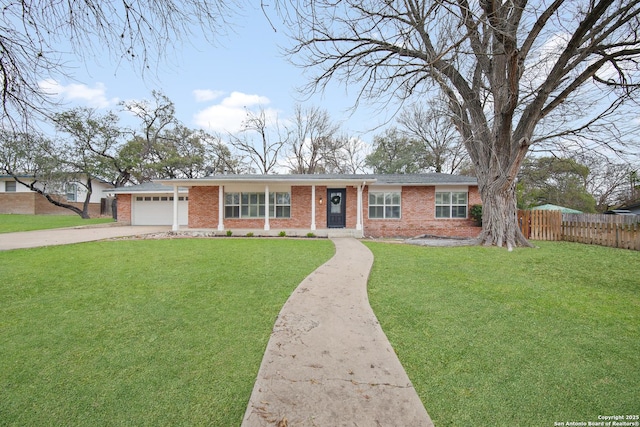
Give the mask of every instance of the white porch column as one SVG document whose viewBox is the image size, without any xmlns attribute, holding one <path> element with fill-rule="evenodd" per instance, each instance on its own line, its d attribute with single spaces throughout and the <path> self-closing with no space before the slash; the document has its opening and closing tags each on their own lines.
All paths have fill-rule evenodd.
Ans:
<svg viewBox="0 0 640 427">
<path fill-rule="evenodd" d="M 265 187 L 265 219 L 264 230 L 270 230 L 269 213 L 269 187 L 267 184 Z"/>
<path fill-rule="evenodd" d="M 224 187 L 223 185 L 219 185 L 219 193 L 218 208 L 219 212 L 218 213 L 218 228 L 217 226 L 218 231 L 224 231 Z"/>
<path fill-rule="evenodd" d="M 173 191 L 173 221 L 172 230 L 174 231 L 178 231 L 179 229 L 179 219 L 178 215 L 179 197 L 178 186 L 174 184 Z"/>
<path fill-rule="evenodd" d="M 316 196 L 316 186 L 312 184 L 312 190 L 311 211 L 311 225 L 310 229 L 312 230 L 316 230 L 316 202 L 315 204 Z"/>
<path fill-rule="evenodd" d="M 363 214 L 362 209 L 363 211 L 363 188 L 364 184 L 357 186 L 357 215 L 356 230 L 362 230 L 363 228 L 362 222 Z"/>
</svg>

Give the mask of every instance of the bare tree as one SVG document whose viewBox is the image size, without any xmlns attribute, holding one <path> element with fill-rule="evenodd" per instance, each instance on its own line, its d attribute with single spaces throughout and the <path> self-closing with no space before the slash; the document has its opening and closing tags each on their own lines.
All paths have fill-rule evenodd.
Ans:
<svg viewBox="0 0 640 427">
<path fill-rule="evenodd" d="M 242 0 L 140 0 L 134 1 L 114 0 L 47 1 L 25 0 L 4 2 L 0 16 L 0 93 L 2 116 L 0 124 L 4 127 L 27 124 L 34 117 L 48 115 L 53 105 L 51 99 L 38 83 L 44 80 L 72 76 L 72 68 L 68 65 L 71 54 L 84 59 L 94 56 L 110 55 L 114 63 L 129 62 L 143 72 L 155 64 L 169 49 L 193 35 L 198 26 L 208 40 L 225 31 L 228 18 Z"/>
<path fill-rule="evenodd" d="M 590 2 L 573 2 L 558 0 L 543 3 L 524 0 L 469 2 L 465 0 L 380 0 L 376 1 L 288 0 L 284 16 L 291 19 L 295 45 L 289 50 L 292 60 L 302 66 L 319 70 L 309 83 L 314 90 L 322 89 L 332 78 L 360 88 L 360 98 L 379 99 L 386 97 L 406 100 L 438 88 L 446 97 L 452 117 L 474 166 L 483 203 L 483 228 L 480 238 L 485 244 L 511 247 L 530 244 L 519 230 L 516 215 L 516 178 L 523 160 L 532 145 L 542 140 L 559 125 L 565 129 L 556 136 L 579 134 L 582 130 L 610 124 L 607 128 L 613 135 L 621 136 L 610 119 L 625 111 L 623 107 L 637 95 L 640 49 L 639 15 L 640 0 L 598 0 Z M 577 110 L 565 109 L 571 102 L 586 98 L 593 100 L 589 108 Z"/>
<path fill-rule="evenodd" d="M 201 130 L 190 129 L 182 124 L 175 116 L 175 110 L 173 102 L 161 92 L 153 91 L 151 100 L 136 100 L 120 103 L 124 110 L 132 114 L 140 120 L 140 130 L 130 130 L 132 137 L 120 151 L 120 157 L 130 168 L 135 181 L 139 183 L 158 178 L 195 178 L 203 176 L 209 171 L 216 171 L 220 172 L 236 167 L 236 163 L 227 147 L 221 144 L 220 139 L 212 136 Z"/>
<path fill-rule="evenodd" d="M 604 212 L 610 209 L 611 206 L 615 206 L 630 201 L 630 178 L 637 165 L 635 167 L 631 164 L 613 160 L 610 158 L 599 153 L 582 154 L 575 157 L 577 161 L 583 164 L 589 168 L 589 173 L 586 183 L 586 187 L 589 192 L 596 200 L 596 209 L 600 212 Z"/>
<path fill-rule="evenodd" d="M 328 112 L 318 107 L 312 106 L 306 108 L 300 105 L 295 105 L 289 148 L 291 153 L 287 160 L 290 173 L 307 174 L 312 174 L 326 172 L 325 156 L 331 155 L 331 142 L 340 127 L 333 123 Z"/>
<path fill-rule="evenodd" d="M 402 110 L 397 120 L 403 132 L 412 139 L 418 141 L 423 158 L 421 163 L 428 164 L 430 169 L 438 173 L 446 172 L 454 174 L 464 161 L 466 157 L 463 144 L 446 108 L 437 97 L 428 101 L 426 105 L 419 103 L 414 103 Z"/>
<path fill-rule="evenodd" d="M 345 133 L 336 136 L 332 141 L 330 146 L 330 150 L 325 156 L 325 171 L 328 173 L 353 174 L 364 173 L 366 170 L 366 156 L 368 152 L 368 148 L 365 142 L 359 138 Z"/>
<path fill-rule="evenodd" d="M 289 133 L 281 131 L 277 118 L 271 121 L 263 107 L 257 114 L 247 109 L 247 116 L 244 122 L 240 135 L 229 134 L 232 146 L 246 158 L 251 167 L 255 166 L 256 170 L 261 174 L 266 174 L 273 173 L 278 165 L 280 153 L 286 145 L 289 137 Z M 253 138 L 256 133 L 258 137 L 256 142 Z"/>
</svg>

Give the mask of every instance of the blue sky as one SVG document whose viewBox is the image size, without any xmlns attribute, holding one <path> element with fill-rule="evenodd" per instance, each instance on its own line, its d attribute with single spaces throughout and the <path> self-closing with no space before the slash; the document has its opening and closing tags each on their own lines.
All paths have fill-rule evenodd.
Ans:
<svg viewBox="0 0 640 427">
<path fill-rule="evenodd" d="M 335 121 L 343 122 L 343 130 L 368 142 L 372 140 L 372 135 L 381 131 L 375 127 L 384 124 L 388 117 L 374 108 L 359 107 L 356 112 L 349 111 L 355 100 L 358 88 L 347 89 L 336 82 L 323 93 L 306 100 L 296 89 L 307 82 L 302 70 L 289 63 L 283 56 L 278 45 L 289 43 L 282 28 L 275 32 L 259 7 L 252 9 L 248 6 L 240 16 L 233 19 L 233 26 L 227 35 L 219 37 L 214 47 L 201 38 L 185 42 L 176 49 L 167 51 L 165 60 L 143 78 L 127 63 L 117 64 L 106 58 L 91 58 L 77 63 L 74 73 L 75 80 L 46 82 L 48 90 L 63 99 L 68 107 L 85 106 L 116 110 L 118 101 L 150 99 L 152 89 L 160 90 L 175 103 L 177 116 L 187 126 L 224 134 L 228 131 L 237 131 L 245 114 L 245 107 L 255 111 L 261 107 L 282 122 L 291 116 L 296 103 L 318 106 L 327 110 Z M 275 25 L 280 25 L 274 14 L 271 18 Z"/>
</svg>

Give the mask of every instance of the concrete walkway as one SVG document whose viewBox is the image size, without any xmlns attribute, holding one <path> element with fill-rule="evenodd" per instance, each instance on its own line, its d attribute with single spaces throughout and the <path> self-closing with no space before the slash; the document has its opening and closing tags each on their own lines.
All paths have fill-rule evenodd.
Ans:
<svg viewBox="0 0 640 427">
<path fill-rule="evenodd" d="M 119 226 L 104 226 L 67 228 L 10 233 L 4 233 L 0 234 L 0 251 L 5 250 L 31 248 L 45 246 L 69 244 L 102 240 L 112 238 L 123 237 L 170 231 L 171 226 Z"/>
<path fill-rule="evenodd" d="M 337 253 L 301 283 L 288 300 L 279 315 L 265 353 L 243 422 L 242 427 L 267 426 L 289 427 L 311 426 L 434 426 L 369 305 L 367 293 L 367 281 L 374 255 L 361 243 L 353 238 L 333 238 Z"/>
</svg>

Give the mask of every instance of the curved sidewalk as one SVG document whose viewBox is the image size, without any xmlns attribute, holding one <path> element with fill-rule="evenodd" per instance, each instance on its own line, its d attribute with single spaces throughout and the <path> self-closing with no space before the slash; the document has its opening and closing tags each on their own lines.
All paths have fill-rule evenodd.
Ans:
<svg viewBox="0 0 640 427">
<path fill-rule="evenodd" d="M 310 426 L 434 426 L 369 305 L 367 293 L 367 282 L 374 256 L 362 243 L 352 238 L 332 238 L 336 248 L 335 255 L 306 278 L 293 293 L 280 312 L 266 350 L 243 421 L 242 427 L 267 426 L 289 427 Z"/>
</svg>

